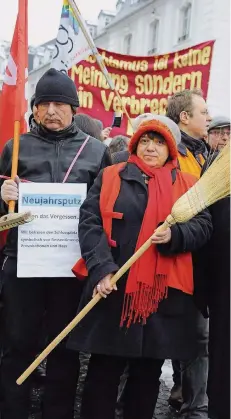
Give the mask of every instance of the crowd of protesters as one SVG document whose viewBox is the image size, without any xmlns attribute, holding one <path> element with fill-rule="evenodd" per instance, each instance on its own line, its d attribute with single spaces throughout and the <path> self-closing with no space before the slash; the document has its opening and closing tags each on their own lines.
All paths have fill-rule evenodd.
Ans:
<svg viewBox="0 0 231 419">
<path fill-rule="evenodd" d="M 130 138 L 121 135 L 112 137 L 113 127 L 104 127 L 100 121 L 80 112 L 76 88 L 71 78 L 51 68 L 39 80 L 31 104 L 30 131 L 21 136 L 18 171 L 18 179 L 1 180 L 1 214 L 6 214 L 9 200 L 18 200 L 18 184 L 20 177 L 33 182 L 61 183 L 68 173 L 67 183 L 87 183 L 88 195 L 80 209 L 79 238 L 81 252 L 87 275 L 85 280 L 81 282 L 80 261 L 73 268 L 76 278 L 17 278 L 17 228 L 10 229 L 2 251 L 1 290 L 1 346 L 0 387 L 2 402 L 1 419 L 28 419 L 33 376 L 29 377 L 21 387 L 16 384 L 16 380 L 43 347 L 57 336 L 80 310 L 98 293 L 105 299 L 94 307 L 74 330 L 47 358 L 42 409 L 42 419 L 73 419 L 75 394 L 80 370 L 79 351 L 91 354 L 82 400 L 81 419 L 114 419 L 116 405 L 121 377 L 126 369 L 126 380 L 121 397 L 124 419 L 152 419 L 159 391 L 161 369 L 165 359 L 172 359 L 174 384 L 168 403 L 178 410 L 182 419 L 229 419 L 229 389 L 230 323 L 229 319 L 230 197 L 223 199 L 185 223 L 177 224 L 161 233 L 155 231 L 170 212 L 173 203 L 195 183 L 230 139 L 230 119 L 222 116 L 211 118 L 201 91 L 197 89 L 179 92 L 169 98 L 166 116 L 151 114 L 138 115 L 133 124 L 134 133 Z M 152 245 L 115 286 L 111 286 L 110 278 L 151 235 Z M 12 139 L 5 146 L 0 159 L 0 174 L 10 177 L 12 157 Z M 82 146 L 77 162 L 69 173 L 69 166 Z M 38 332 L 43 324 L 42 339 Z"/>
</svg>

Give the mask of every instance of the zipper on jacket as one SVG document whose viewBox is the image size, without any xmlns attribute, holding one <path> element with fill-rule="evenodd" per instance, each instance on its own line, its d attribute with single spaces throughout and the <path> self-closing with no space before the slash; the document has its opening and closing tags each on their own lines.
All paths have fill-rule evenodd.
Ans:
<svg viewBox="0 0 231 419">
<path fill-rule="evenodd" d="M 62 147 L 64 143 L 64 140 L 60 140 L 55 143 L 55 149 L 57 158 L 56 158 L 54 174 L 54 183 L 58 183 L 62 182 L 62 181 L 59 176 L 59 164 L 60 150 Z"/>
<path fill-rule="evenodd" d="M 2 271 L 3 271 L 6 263 L 8 259 L 8 257 L 7 255 L 4 259 L 2 266 Z"/>
</svg>

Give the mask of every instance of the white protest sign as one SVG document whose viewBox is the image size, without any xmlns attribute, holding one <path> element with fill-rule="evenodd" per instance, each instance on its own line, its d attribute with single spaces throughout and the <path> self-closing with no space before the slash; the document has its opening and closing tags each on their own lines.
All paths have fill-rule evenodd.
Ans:
<svg viewBox="0 0 231 419">
<path fill-rule="evenodd" d="M 19 192 L 19 212 L 31 211 L 35 218 L 32 222 L 18 227 L 18 256 L 17 277 L 70 277 L 74 276 L 71 270 L 77 260 L 81 257 L 78 236 L 79 208 L 86 197 L 87 189 L 87 184 L 75 184 L 67 183 L 63 184 L 39 183 L 20 183 Z"/>
</svg>

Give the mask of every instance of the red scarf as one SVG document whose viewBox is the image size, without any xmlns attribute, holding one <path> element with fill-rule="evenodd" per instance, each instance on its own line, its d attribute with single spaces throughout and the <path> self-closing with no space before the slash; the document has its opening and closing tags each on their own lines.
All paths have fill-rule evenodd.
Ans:
<svg viewBox="0 0 231 419">
<path fill-rule="evenodd" d="M 168 281 L 168 275 L 174 263 L 174 258 L 166 257 L 162 256 L 157 250 L 156 245 L 152 245 L 132 266 L 129 273 L 126 286 L 124 304 L 121 321 L 121 325 L 127 320 L 127 326 L 129 327 L 131 322 L 142 319 L 144 323 L 149 315 L 157 311 L 159 302 L 167 297 Z M 173 160 L 166 163 L 164 167 L 158 168 L 152 168 L 148 166 L 137 156 L 132 154 L 127 162 L 136 164 L 137 167 L 150 178 L 148 184 L 148 201 L 141 228 L 136 245 L 136 250 L 139 249 L 154 232 L 160 222 L 163 222 L 170 213 L 173 205 L 172 184 L 172 170 L 177 167 L 177 161 Z"/>
</svg>

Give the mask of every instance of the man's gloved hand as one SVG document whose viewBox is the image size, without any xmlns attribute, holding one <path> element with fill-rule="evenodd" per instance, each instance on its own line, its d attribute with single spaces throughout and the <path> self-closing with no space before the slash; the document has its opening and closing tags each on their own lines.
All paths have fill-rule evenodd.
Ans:
<svg viewBox="0 0 231 419">
<path fill-rule="evenodd" d="M 18 199 L 18 190 L 19 178 L 17 175 L 14 180 L 11 179 L 5 180 L 1 188 L 1 196 L 3 201 L 7 204 L 8 204 L 10 200 L 17 201 Z"/>
</svg>

